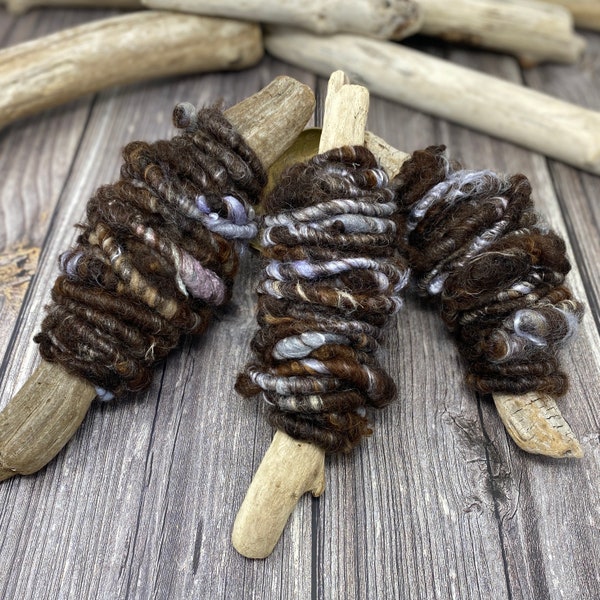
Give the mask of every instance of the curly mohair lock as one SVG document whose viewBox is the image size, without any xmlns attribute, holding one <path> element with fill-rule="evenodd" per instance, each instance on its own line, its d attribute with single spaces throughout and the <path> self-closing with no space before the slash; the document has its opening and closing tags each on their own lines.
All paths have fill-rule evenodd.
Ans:
<svg viewBox="0 0 600 600">
<path fill-rule="evenodd" d="M 566 393 L 568 376 L 559 367 L 558 350 L 573 335 L 583 314 L 583 308 L 564 284 L 570 265 L 566 257 L 564 241 L 541 221 L 534 209 L 529 181 L 524 175 L 503 176 L 490 171 L 469 171 L 452 164 L 444 154 L 444 146 L 438 146 L 414 153 L 393 182 L 399 209 L 395 219 L 398 226 L 397 244 L 401 253 L 407 257 L 418 293 L 438 300 L 443 320 L 453 335 L 468 368 L 467 383 L 482 393 L 498 392 L 520 394 L 536 391 L 557 396 Z"/>
<path fill-rule="evenodd" d="M 371 432 L 366 412 L 367 407 L 383 407 L 395 398 L 396 392 L 394 381 L 379 363 L 376 356 L 382 329 L 389 317 L 401 307 L 400 293 L 409 278 L 405 263 L 395 255 L 394 244 L 396 228 L 391 216 L 396 209 L 385 172 L 379 168 L 373 155 L 362 146 L 349 146 L 326 152 L 287 170 L 266 202 L 266 213 L 260 234 L 264 256 L 269 259 L 258 287 L 258 329 L 251 343 L 255 358 L 238 378 L 236 389 L 244 396 L 259 395 L 269 405 L 269 422 L 296 439 L 311 442 L 330 452 L 350 450 Z"/>
<path fill-rule="evenodd" d="M 40 333 L 34 338 L 45 360 L 59 363 L 67 370 L 88 380 L 96 386 L 99 398 L 107 399 L 143 389 L 150 384 L 153 366 L 177 345 L 183 333 L 202 333 L 210 322 L 216 308 L 229 301 L 238 264 L 238 251 L 241 243 L 255 236 L 257 231 L 253 208 L 266 181 L 266 174 L 257 156 L 217 108 L 198 110 L 188 103 L 178 105 L 174 111 L 174 124 L 184 132 L 168 141 L 130 143 L 124 149 L 120 180 L 97 190 L 87 205 L 87 219 L 74 247 L 60 257 L 61 274 L 55 282 L 50 305 Z"/>
</svg>

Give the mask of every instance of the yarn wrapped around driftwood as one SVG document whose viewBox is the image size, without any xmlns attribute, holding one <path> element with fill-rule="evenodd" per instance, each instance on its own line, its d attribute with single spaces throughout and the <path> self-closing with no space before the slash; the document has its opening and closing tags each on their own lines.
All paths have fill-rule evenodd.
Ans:
<svg viewBox="0 0 600 600">
<path fill-rule="evenodd" d="M 330 452 L 350 450 L 371 432 L 366 412 L 367 407 L 381 408 L 392 401 L 397 393 L 394 381 L 379 364 L 376 356 L 382 329 L 389 317 L 401 307 L 400 293 L 409 278 L 404 261 L 394 255 L 395 223 L 390 219 L 396 208 L 385 172 L 379 168 L 373 154 L 362 146 L 347 146 L 326 152 L 287 170 L 266 202 L 261 240 L 264 256 L 270 260 L 258 286 L 258 330 L 250 344 L 256 358 L 237 379 L 236 390 L 245 396 L 259 395 L 269 406 L 269 422 L 295 439 L 313 443 Z"/>
<path fill-rule="evenodd" d="M 479 392 L 523 395 L 529 391 L 558 396 L 566 392 L 569 378 L 560 368 L 558 354 L 561 347 L 575 333 L 584 309 L 563 283 L 571 265 L 565 256 L 565 242 L 544 224 L 534 209 L 530 183 L 524 175 L 503 176 L 490 171 L 467 171 L 448 161 L 442 145 L 413 153 L 394 181 L 399 210 L 395 218 L 398 228 L 397 246 L 408 259 L 417 293 L 438 299 L 442 318 L 455 339 L 460 353 L 467 363 L 467 383 Z"/>
<path fill-rule="evenodd" d="M 151 382 L 153 366 L 177 345 L 182 335 L 201 333 L 208 325 L 216 309 L 230 299 L 240 243 L 254 237 L 257 231 L 253 208 L 266 181 L 266 174 L 257 156 L 218 108 L 197 110 L 188 103 L 176 106 L 173 117 L 175 126 L 186 131 L 170 140 L 152 143 L 134 142 L 124 147 L 120 181 L 100 188 L 88 203 L 86 221 L 74 247 L 60 257 L 61 275 L 57 278 L 52 293 L 52 301 L 40 332 L 35 338 L 46 361 L 59 363 L 68 371 L 84 378 L 96 386 L 99 398 L 106 399 L 143 389 Z"/>
</svg>

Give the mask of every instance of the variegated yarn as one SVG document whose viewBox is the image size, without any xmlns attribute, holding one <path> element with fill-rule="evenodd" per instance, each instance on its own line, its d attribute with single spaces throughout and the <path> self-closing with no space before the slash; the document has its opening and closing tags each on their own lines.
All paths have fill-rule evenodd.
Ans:
<svg viewBox="0 0 600 600">
<path fill-rule="evenodd" d="M 120 181 L 101 187 L 87 205 L 87 221 L 75 247 L 62 255 L 60 261 L 62 273 L 56 281 L 42 330 L 36 337 L 43 357 L 92 382 L 97 388 L 99 398 L 104 399 L 142 389 L 149 384 L 154 364 L 175 347 L 184 333 L 201 333 L 210 321 L 215 309 L 228 301 L 237 267 L 240 244 L 256 235 L 253 206 L 266 182 L 266 174 L 256 155 L 217 108 L 198 111 L 190 104 L 180 104 L 174 111 L 174 124 L 185 131 L 171 140 L 153 143 L 133 142 L 124 147 Z"/>
<path fill-rule="evenodd" d="M 535 391 L 556 395 L 563 394 L 567 388 L 567 375 L 559 369 L 558 350 L 575 332 L 583 312 L 582 306 L 564 285 L 565 276 L 570 269 L 563 240 L 540 221 L 534 209 L 529 182 L 524 175 L 503 176 L 490 171 L 468 171 L 451 164 L 444 154 L 444 147 L 433 147 L 414 153 L 394 182 L 399 210 L 396 220 L 398 224 L 398 248 L 409 260 L 418 293 L 439 299 L 442 318 L 455 337 L 460 352 L 468 364 L 467 382 L 480 392 L 501 392 L 519 394 Z"/>
<path fill-rule="evenodd" d="M 379 168 L 372 154 L 361 146 L 332 150 L 288 170 L 267 201 L 261 237 L 264 254 L 269 260 L 258 288 L 258 329 L 252 342 L 255 359 L 238 378 L 236 389 L 245 396 L 259 395 L 269 405 L 269 418 L 272 424 L 297 439 L 312 442 L 331 452 L 349 450 L 371 432 L 366 413 L 367 407 L 382 407 L 395 398 L 396 390 L 393 380 L 378 363 L 377 354 L 383 325 L 402 305 L 400 294 L 409 279 L 405 263 L 396 257 L 393 244 L 397 228 L 391 218 L 396 208 L 385 172 Z"/>
</svg>

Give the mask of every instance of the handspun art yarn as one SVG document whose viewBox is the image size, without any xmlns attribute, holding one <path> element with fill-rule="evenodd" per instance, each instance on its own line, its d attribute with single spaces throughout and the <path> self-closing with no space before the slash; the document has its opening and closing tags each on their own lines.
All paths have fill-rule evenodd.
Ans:
<svg viewBox="0 0 600 600">
<path fill-rule="evenodd" d="M 177 345 L 182 335 L 201 333 L 208 325 L 216 309 L 230 300 L 240 244 L 255 236 L 257 231 L 253 207 L 266 181 L 266 174 L 258 158 L 218 108 L 198 110 L 185 102 L 174 109 L 174 125 L 183 131 L 171 140 L 152 143 L 132 142 L 124 148 L 120 179 L 116 183 L 99 188 L 87 205 L 87 218 L 75 246 L 60 256 L 61 272 L 52 291 L 52 300 L 41 328 L 35 339 L 45 360 L 59 363 L 67 370 L 88 380 L 95 385 L 100 399 L 107 399 L 143 389 L 150 384 L 153 366 Z"/>
<path fill-rule="evenodd" d="M 348 146 L 323 153 L 286 171 L 266 202 L 260 237 L 264 257 L 268 260 L 258 286 L 257 331 L 251 343 L 254 359 L 237 379 L 236 388 L 244 397 L 258 395 L 268 406 L 268 418 L 272 424 L 294 438 L 313 443 L 330 452 L 350 450 L 371 432 L 366 409 L 383 407 L 395 398 L 396 388 L 393 380 L 380 364 L 377 356 L 383 326 L 402 305 L 400 294 L 408 279 L 407 264 L 395 254 L 396 225 L 391 218 L 397 208 L 385 172 L 379 168 L 371 152 L 360 146 Z"/>
<path fill-rule="evenodd" d="M 398 226 L 396 243 L 402 255 L 407 257 L 416 291 L 438 302 L 442 318 L 456 341 L 460 353 L 467 365 L 467 383 L 481 393 L 504 392 L 518 395 L 535 391 L 556 396 L 566 393 L 568 376 L 560 369 L 558 353 L 565 341 L 572 337 L 583 315 L 583 308 L 564 284 L 570 265 L 566 257 L 564 241 L 544 223 L 534 209 L 530 183 L 524 175 L 503 176 L 488 170 L 472 171 L 462 169 L 446 157 L 443 145 L 413 153 L 394 181 L 398 211 L 394 218 Z"/>
</svg>

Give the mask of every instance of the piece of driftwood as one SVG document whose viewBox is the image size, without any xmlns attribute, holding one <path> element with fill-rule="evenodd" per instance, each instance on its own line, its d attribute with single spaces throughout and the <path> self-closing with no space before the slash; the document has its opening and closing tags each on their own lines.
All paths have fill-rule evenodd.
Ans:
<svg viewBox="0 0 600 600">
<path fill-rule="evenodd" d="M 95 389 L 91 384 L 66 372 L 62 367 L 42 361 L 39 367 L 0 414 L 0 481 L 17 474 L 30 474 L 40 469 L 54 457 L 73 435 L 87 412 L 96 394 Z M 314 110 L 314 95 L 308 87 L 288 77 L 279 77 L 261 91 L 227 110 L 225 114 L 253 148 L 265 166 L 269 165 L 289 146 L 304 127 Z"/>
<path fill-rule="evenodd" d="M 557 99 L 553 97 L 425 54 L 399 44 L 344 34 L 325 37 L 287 28 L 271 28 L 265 38 L 266 49 L 275 57 L 325 75 L 334 68 L 343 68 L 356 80 L 367 86 L 373 93 L 425 112 L 512 142 L 596 174 L 600 174 L 600 113 Z"/>
<path fill-rule="evenodd" d="M 420 32 L 429 35 L 440 37 L 448 41 L 468 44 L 514 54 L 524 66 L 530 67 L 545 61 L 573 63 L 579 59 L 585 47 L 585 41 L 574 32 L 572 15 L 564 7 L 552 5 L 534 0 L 454 0 L 450 3 L 446 0 L 417 0 L 423 10 L 423 21 Z"/>
<path fill-rule="evenodd" d="M 325 490 L 324 451 L 312 444 L 297 441 L 278 430 L 253 479 L 234 523 L 231 542 L 239 553 L 249 558 L 265 558 L 271 553 L 280 537 L 291 513 L 302 495 L 309 492 L 318 497 Z M 324 110 L 323 125 L 319 146 L 319 152 L 350 144 L 363 144 L 369 103 L 369 94 L 365 87 L 350 85 L 346 75 L 340 70 L 330 76 Z"/>
<path fill-rule="evenodd" d="M 544 0 L 547 2 L 564 6 L 571 12 L 576 26 L 587 29 L 600 30 L 600 1 L 596 0 Z"/>
<path fill-rule="evenodd" d="M 238 21 L 155 11 L 141 11 L 121 16 L 95 21 L 5 49 L 0 52 L 0 90 L 0 127 L 15 120 L 86 94 L 114 85 L 178 74 L 219 70 L 237 70 L 253 65 L 263 56 L 263 49 L 260 27 L 254 24 Z"/>
<path fill-rule="evenodd" d="M 374 37 L 392 39 L 402 39 L 416 32 L 420 27 L 422 18 L 420 9 L 414 0 L 307 0 L 301 2 L 291 0 L 142 0 L 143 4 L 151 8 L 171 10 L 273 23 L 284 24 L 309 30 L 319 34 L 330 34 L 340 32 L 349 32 Z"/>
<path fill-rule="evenodd" d="M 5 0 L 5 4 L 8 11 L 13 14 L 21 14 L 32 8 L 39 7 L 79 7 L 83 8 L 87 7 L 92 8 L 96 7 L 122 9 L 141 9 L 142 5 L 141 0 Z"/>
</svg>

